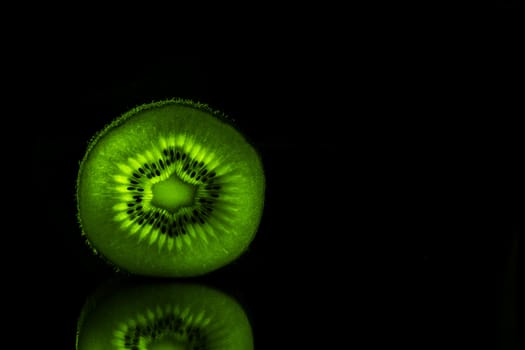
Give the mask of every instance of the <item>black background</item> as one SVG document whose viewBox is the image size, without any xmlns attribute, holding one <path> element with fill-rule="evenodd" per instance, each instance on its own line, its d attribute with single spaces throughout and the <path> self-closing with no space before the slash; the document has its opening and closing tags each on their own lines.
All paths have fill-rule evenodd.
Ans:
<svg viewBox="0 0 525 350">
<path fill-rule="evenodd" d="M 500 324 L 513 321 L 503 306 L 512 298 L 505 285 L 508 260 L 523 208 L 522 139 L 520 135 L 513 65 L 496 63 L 490 71 L 469 56 L 431 51 L 407 56 L 387 50 L 388 60 L 380 53 L 343 56 L 336 53 L 319 58 L 307 55 L 188 56 L 159 54 L 139 59 L 116 55 L 70 53 L 32 67 L 28 83 L 33 94 L 26 97 L 37 105 L 32 131 L 23 142 L 28 143 L 29 187 L 35 215 L 18 219 L 26 228 L 21 240 L 30 245 L 19 277 L 15 282 L 31 294 L 24 312 L 35 326 L 34 340 L 54 343 L 56 349 L 71 349 L 74 342 L 76 319 L 87 296 L 113 273 L 83 246 L 75 215 L 75 182 L 79 162 L 92 135 L 117 116 L 142 103 L 173 97 L 191 98 L 228 113 L 261 153 L 267 176 L 266 205 L 260 229 L 249 251 L 233 264 L 194 281 L 216 287 L 238 298 L 251 319 L 257 349 L 316 347 L 320 348 L 353 347 L 365 340 L 368 344 L 385 343 L 424 349 L 451 343 L 465 349 L 474 344 L 500 344 L 508 335 Z"/>
</svg>

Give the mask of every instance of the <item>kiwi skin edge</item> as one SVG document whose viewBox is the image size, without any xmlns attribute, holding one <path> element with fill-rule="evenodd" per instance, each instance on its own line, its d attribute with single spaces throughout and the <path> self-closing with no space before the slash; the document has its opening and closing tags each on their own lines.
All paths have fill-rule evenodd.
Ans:
<svg viewBox="0 0 525 350">
<path fill-rule="evenodd" d="M 260 154 L 237 129 L 226 115 L 209 107 L 205 104 L 185 99 L 171 99 L 146 104 L 133 108 L 107 125 L 89 141 L 86 153 L 80 162 L 76 186 L 77 219 L 85 241 L 94 253 L 116 270 L 134 274 L 164 277 L 185 277 L 205 274 L 228 264 L 235 260 L 247 250 L 258 229 L 264 207 L 265 177 Z M 177 137 L 180 133 L 169 133 L 167 126 L 175 125 L 189 136 L 181 144 L 189 149 L 188 158 L 193 154 L 195 160 L 207 158 L 206 152 L 211 152 L 209 163 L 217 167 L 217 178 L 224 178 L 224 197 L 233 202 L 217 211 L 229 214 L 227 218 L 215 217 L 221 229 L 209 230 L 215 233 L 205 237 L 204 242 L 196 241 L 195 236 L 199 239 L 197 225 L 193 223 L 192 241 L 188 243 L 189 236 L 180 235 L 182 243 L 175 241 L 168 250 L 166 242 L 163 247 L 145 234 L 140 243 L 137 237 L 142 233 L 131 235 L 115 225 L 110 207 L 119 204 L 111 199 L 113 178 L 117 175 L 125 177 L 115 165 L 130 167 L 126 162 L 133 150 L 150 150 L 142 144 L 155 144 L 155 140 L 168 140 L 170 136 Z M 141 137 L 134 137 L 129 147 L 117 148 L 130 141 L 132 132 L 138 135 L 152 133 L 135 144 L 134 140 Z M 158 127 L 151 126 L 149 118 L 162 125 Z M 208 141 L 211 146 L 203 143 L 200 139 Z M 160 150 L 160 145 L 152 148 Z M 161 235 L 157 234 L 159 243 Z"/>
</svg>

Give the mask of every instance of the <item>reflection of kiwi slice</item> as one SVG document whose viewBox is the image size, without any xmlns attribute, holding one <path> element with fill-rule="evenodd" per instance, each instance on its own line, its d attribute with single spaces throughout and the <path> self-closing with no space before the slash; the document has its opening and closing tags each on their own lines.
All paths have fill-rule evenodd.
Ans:
<svg viewBox="0 0 525 350">
<path fill-rule="evenodd" d="M 154 284 L 128 283 L 103 286 L 89 298 L 81 312 L 77 328 L 76 349 L 81 350 L 228 350 L 253 350 L 253 336 L 249 321 L 242 307 L 231 297 L 217 290 L 200 285 L 169 282 L 158 282 Z"/>
<path fill-rule="evenodd" d="M 264 175 L 260 158 L 255 150 L 238 131 L 223 116 L 204 105 L 185 100 L 168 100 L 140 106 L 126 113 L 109 125 L 92 140 L 81 163 L 77 183 L 78 217 L 84 234 L 93 249 L 118 268 L 137 274 L 169 277 L 201 275 L 226 265 L 241 255 L 253 239 L 258 227 L 262 213 L 264 196 Z"/>
</svg>

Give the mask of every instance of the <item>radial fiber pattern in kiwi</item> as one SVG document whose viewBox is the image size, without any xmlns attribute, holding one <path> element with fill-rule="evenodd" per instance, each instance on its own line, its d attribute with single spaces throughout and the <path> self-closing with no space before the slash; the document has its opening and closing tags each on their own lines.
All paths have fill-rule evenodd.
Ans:
<svg viewBox="0 0 525 350">
<path fill-rule="evenodd" d="M 121 203 L 114 206 L 114 220 L 120 223 L 120 227 L 131 236 L 137 236 L 139 241 L 147 240 L 150 245 L 156 243 L 160 249 L 165 248 L 169 251 L 180 250 L 192 245 L 192 238 L 198 238 L 205 243 L 223 234 L 228 234 L 231 230 L 230 224 L 236 211 L 232 204 L 236 191 L 235 181 L 236 176 L 234 168 L 227 165 L 212 150 L 204 149 L 190 138 L 182 136 L 162 137 L 148 150 L 118 165 L 119 172 L 113 176 L 116 183 L 116 199 Z M 193 201 L 191 205 L 183 206 L 173 211 L 154 205 L 152 186 L 172 176 L 176 176 L 182 181 L 194 187 Z"/>
<path fill-rule="evenodd" d="M 180 344 L 184 344 L 186 348 L 194 350 L 211 350 L 220 348 L 221 341 L 223 332 L 220 331 L 222 324 L 215 324 L 214 317 L 202 311 L 192 310 L 188 307 L 183 309 L 177 305 L 166 305 L 162 306 L 158 305 L 154 310 L 150 309 L 146 309 L 143 313 L 137 313 L 134 318 L 122 323 L 113 332 L 113 345 L 120 350 L 147 350 L 152 343 L 159 342 L 166 338 Z"/>
</svg>

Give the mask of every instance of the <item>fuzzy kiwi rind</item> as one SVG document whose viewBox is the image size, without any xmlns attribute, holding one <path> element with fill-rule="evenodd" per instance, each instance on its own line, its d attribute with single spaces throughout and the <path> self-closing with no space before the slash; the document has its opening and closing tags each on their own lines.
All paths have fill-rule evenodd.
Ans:
<svg viewBox="0 0 525 350">
<path fill-rule="evenodd" d="M 167 349 L 178 348 L 197 350 L 253 350 L 253 333 L 249 319 L 243 308 L 236 299 L 218 289 L 195 283 L 172 282 L 165 280 L 153 283 L 135 282 L 124 279 L 103 284 L 88 297 L 81 310 L 77 321 L 76 350 L 131 350 L 157 348 Z"/>
<path fill-rule="evenodd" d="M 231 263 L 247 250 L 258 229 L 264 205 L 265 179 L 260 154 L 224 114 L 201 103 L 180 99 L 171 99 L 138 106 L 116 119 L 105 127 L 90 140 L 85 155 L 80 163 L 76 186 L 77 216 L 85 240 L 95 253 L 117 270 L 134 274 L 164 277 L 183 277 L 203 275 Z M 192 182 L 193 196 L 192 203 L 186 203 L 177 208 L 158 208 L 153 201 L 153 181 L 162 182 L 172 173 L 176 173 L 177 179 Z"/>
</svg>

